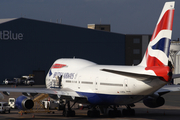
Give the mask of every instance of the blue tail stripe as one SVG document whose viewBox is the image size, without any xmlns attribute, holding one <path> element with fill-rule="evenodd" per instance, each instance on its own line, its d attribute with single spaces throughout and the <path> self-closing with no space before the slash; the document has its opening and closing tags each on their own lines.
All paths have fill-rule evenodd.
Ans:
<svg viewBox="0 0 180 120">
<path fill-rule="evenodd" d="M 168 58 L 169 55 L 170 43 L 171 40 L 167 38 L 163 38 L 161 39 L 153 46 L 152 45 L 152 49 L 156 50 L 156 49 L 160 50 L 166 54 Z"/>
</svg>

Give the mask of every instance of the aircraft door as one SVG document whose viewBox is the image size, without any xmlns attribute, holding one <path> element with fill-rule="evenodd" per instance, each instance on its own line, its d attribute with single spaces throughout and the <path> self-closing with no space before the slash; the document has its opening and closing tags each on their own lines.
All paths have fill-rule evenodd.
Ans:
<svg viewBox="0 0 180 120">
<path fill-rule="evenodd" d="M 130 94 L 130 92 L 131 92 L 129 88 L 128 79 L 126 77 L 124 80 L 124 88 L 126 93 Z"/>
<path fill-rule="evenodd" d="M 98 88 L 98 77 L 96 77 L 95 80 L 95 89 L 97 92 Z"/>
<path fill-rule="evenodd" d="M 80 77 L 79 75 L 77 83 L 78 81 L 77 85 L 78 83 L 78 89 L 80 89 L 81 85 L 81 75 Z"/>
</svg>

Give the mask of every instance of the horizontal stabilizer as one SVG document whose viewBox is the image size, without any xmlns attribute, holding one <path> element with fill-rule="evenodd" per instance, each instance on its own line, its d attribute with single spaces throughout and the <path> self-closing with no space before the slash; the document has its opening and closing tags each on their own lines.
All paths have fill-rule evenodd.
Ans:
<svg viewBox="0 0 180 120">
<path fill-rule="evenodd" d="M 114 70 L 106 69 L 101 69 L 101 71 L 109 72 L 112 73 L 125 76 L 135 78 L 138 80 L 142 80 L 140 81 L 150 79 L 160 78 L 162 77 L 150 75 L 144 74 L 140 74 L 128 72 Z"/>
<path fill-rule="evenodd" d="M 180 74 L 173 74 L 172 78 L 180 78 Z"/>
<path fill-rule="evenodd" d="M 159 94 L 160 96 L 170 92 L 173 92 L 180 91 L 180 85 L 167 85 L 163 87 L 156 91 L 155 94 Z"/>
</svg>

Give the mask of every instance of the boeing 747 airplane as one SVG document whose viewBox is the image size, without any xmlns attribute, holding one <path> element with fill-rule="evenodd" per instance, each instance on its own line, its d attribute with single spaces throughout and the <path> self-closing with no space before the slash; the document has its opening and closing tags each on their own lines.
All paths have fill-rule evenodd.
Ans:
<svg viewBox="0 0 180 120">
<path fill-rule="evenodd" d="M 168 92 L 173 91 L 179 91 L 178 86 L 172 87 L 162 87 L 165 85 L 174 77 L 180 77 L 177 75 L 172 76 L 172 71 L 168 64 L 169 51 L 172 32 L 173 21 L 174 13 L 174 6 L 175 2 L 166 2 L 161 13 L 157 23 L 153 34 L 146 51 L 142 61 L 139 65 L 135 66 L 126 66 L 104 65 L 99 65 L 93 62 L 86 60 L 82 59 L 70 58 L 64 58 L 56 60 L 53 64 L 48 73 L 46 77 L 46 88 L 0 88 L 0 91 L 9 92 L 19 92 L 26 93 L 30 95 L 36 93 L 44 93 L 55 99 L 62 101 L 62 105 L 68 106 L 63 108 L 63 114 L 66 116 L 75 116 L 75 112 L 72 108 L 70 101 L 77 103 L 85 104 L 89 105 L 87 115 L 91 117 L 94 116 L 99 116 L 101 112 L 110 116 L 120 116 L 121 114 L 126 115 L 135 115 L 135 110 L 130 108 L 134 106 L 134 103 L 138 102 L 142 100 L 146 106 L 153 108 L 158 107 L 163 105 L 165 101 L 162 95 Z M 33 101 L 24 96 L 20 97 L 16 104 L 20 108 L 25 109 L 33 107 Z M 128 108 L 121 111 L 117 108 L 122 105 L 124 105 Z"/>
</svg>

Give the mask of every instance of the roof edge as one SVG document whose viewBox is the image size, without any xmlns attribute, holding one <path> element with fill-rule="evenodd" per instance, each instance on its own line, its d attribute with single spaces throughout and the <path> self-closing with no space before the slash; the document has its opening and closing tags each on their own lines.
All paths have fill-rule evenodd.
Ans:
<svg viewBox="0 0 180 120">
<path fill-rule="evenodd" d="M 6 18 L 4 19 L 0 19 L 0 24 L 10 21 L 17 19 L 19 18 Z"/>
</svg>

